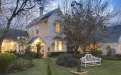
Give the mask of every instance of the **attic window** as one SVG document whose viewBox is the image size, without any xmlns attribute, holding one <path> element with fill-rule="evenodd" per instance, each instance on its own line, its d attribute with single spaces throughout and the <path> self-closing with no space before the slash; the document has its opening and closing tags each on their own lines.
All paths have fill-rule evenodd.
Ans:
<svg viewBox="0 0 121 75">
<path fill-rule="evenodd" d="M 55 26 L 55 32 L 59 33 L 60 31 L 60 24 L 56 23 Z"/>
</svg>

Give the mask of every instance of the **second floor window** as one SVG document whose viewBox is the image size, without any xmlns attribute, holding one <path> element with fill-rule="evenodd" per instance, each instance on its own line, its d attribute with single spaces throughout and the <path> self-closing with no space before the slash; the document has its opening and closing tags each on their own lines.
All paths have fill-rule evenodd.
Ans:
<svg viewBox="0 0 121 75">
<path fill-rule="evenodd" d="M 55 32 L 59 33 L 60 31 L 60 24 L 56 24 L 55 27 Z"/>
<path fill-rule="evenodd" d="M 34 37 L 34 32 L 32 30 L 32 37 Z"/>
<path fill-rule="evenodd" d="M 30 34 L 30 27 L 28 30 L 28 34 Z"/>
</svg>

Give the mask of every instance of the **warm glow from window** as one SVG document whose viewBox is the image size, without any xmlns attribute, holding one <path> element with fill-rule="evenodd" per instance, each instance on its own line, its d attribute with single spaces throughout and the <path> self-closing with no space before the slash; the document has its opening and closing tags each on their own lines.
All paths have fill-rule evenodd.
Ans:
<svg viewBox="0 0 121 75">
<path fill-rule="evenodd" d="M 30 27 L 28 30 L 28 34 L 30 34 Z"/>
<path fill-rule="evenodd" d="M 58 44 L 57 43 L 59 42 L 55 41 L 55 43 L 54 48 L 56 52 L 58 47 L 57 46 Z"/>
<path fill-rule="evenodd" d="M 59 46 L 58 44 L 59 50 L 60 51 L 62 51 L 62 41 L 59 41 Z"/>
<path fill-rule="evenodd" d="M 56 24 L 55 27 L 55 32 L 60 32 L 60 24 Z"/>
<path fill-rule="evenodd" d="M 90 49 L 94 49 L 99 50 L 99 44 L 96 44 L 95 46 L 92 44 L 90 44 Z"/>
</svg>

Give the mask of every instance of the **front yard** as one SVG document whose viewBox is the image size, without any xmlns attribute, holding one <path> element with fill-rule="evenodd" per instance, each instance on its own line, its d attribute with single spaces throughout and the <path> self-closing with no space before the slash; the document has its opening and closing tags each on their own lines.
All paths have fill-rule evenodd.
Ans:
<svg viewBox="0 0 121 75">
<path fill-rule="evenodd" d="M 76 67 L 73 68 L 63 67 L 56 65 L 56 59 L 54 58 L 50 58 L 49 60 L 45 59 L 34 59 L 34 63 L 35 65 L 34 67 L 20 72 L 8 74 L 9 75 L 47 75 L 46 71 L 47 69 L 47 64 L 49 63 L 51 67 L 52 73 L 52 75 L 73 75 L 69 72 L 73 70 L 76 70 Z M 84 68 L 82 67 L 83 70 L 89 71 L 88 75 L 120 75 L 121 73 L 121 61 L 118 61 L 114 60 L 116 61 L 107 60 L 103 60 L 103 62 L 101 66 L 92 67 Z"/>
</svg>

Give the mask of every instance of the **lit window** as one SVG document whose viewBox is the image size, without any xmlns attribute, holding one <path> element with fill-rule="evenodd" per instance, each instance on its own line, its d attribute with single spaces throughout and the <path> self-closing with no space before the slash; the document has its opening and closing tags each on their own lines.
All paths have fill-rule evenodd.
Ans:
<svg viewBox="0 0 121 75">
<path fill-rule="evenodd" d="M 39 29 L 37 25 L 36 30 L 36 34 L 38 34 L 39 33 Z"/>
<path fill-rule="evenodd" d="M 28 34 L 30 34 L 30 27 L 28 30 Z"/>
<path fill-rule="evenodd" d="M 99 50 L 99 44 L 94 44 L 96 45 L 90 44 L 90 49 L 94 49 Z"/>
<path fill-rule="evenodd" d="M 62 41 L 57 42 L 60 44 L 58 44 L 59 50 L 60 51 L 62 51 Z"/>
<path fill-rule="evenodd" d="M 60 32 L 60 24 L 56 24 L 55 27 L 55 32 Z"/>
<path fill-rule="evenodd" d="M 54 48 L 55 51 L 62 51 L 62 41 L 55 41 Z"/>
<path fill-rule="evenodd" d="M 57 44 L 59 42 L 55 41 L 55 48 L 54 46 L 55 50 L 56 51 L 57 51 L 57 47 L 58 49 Z"/>
</svg>

